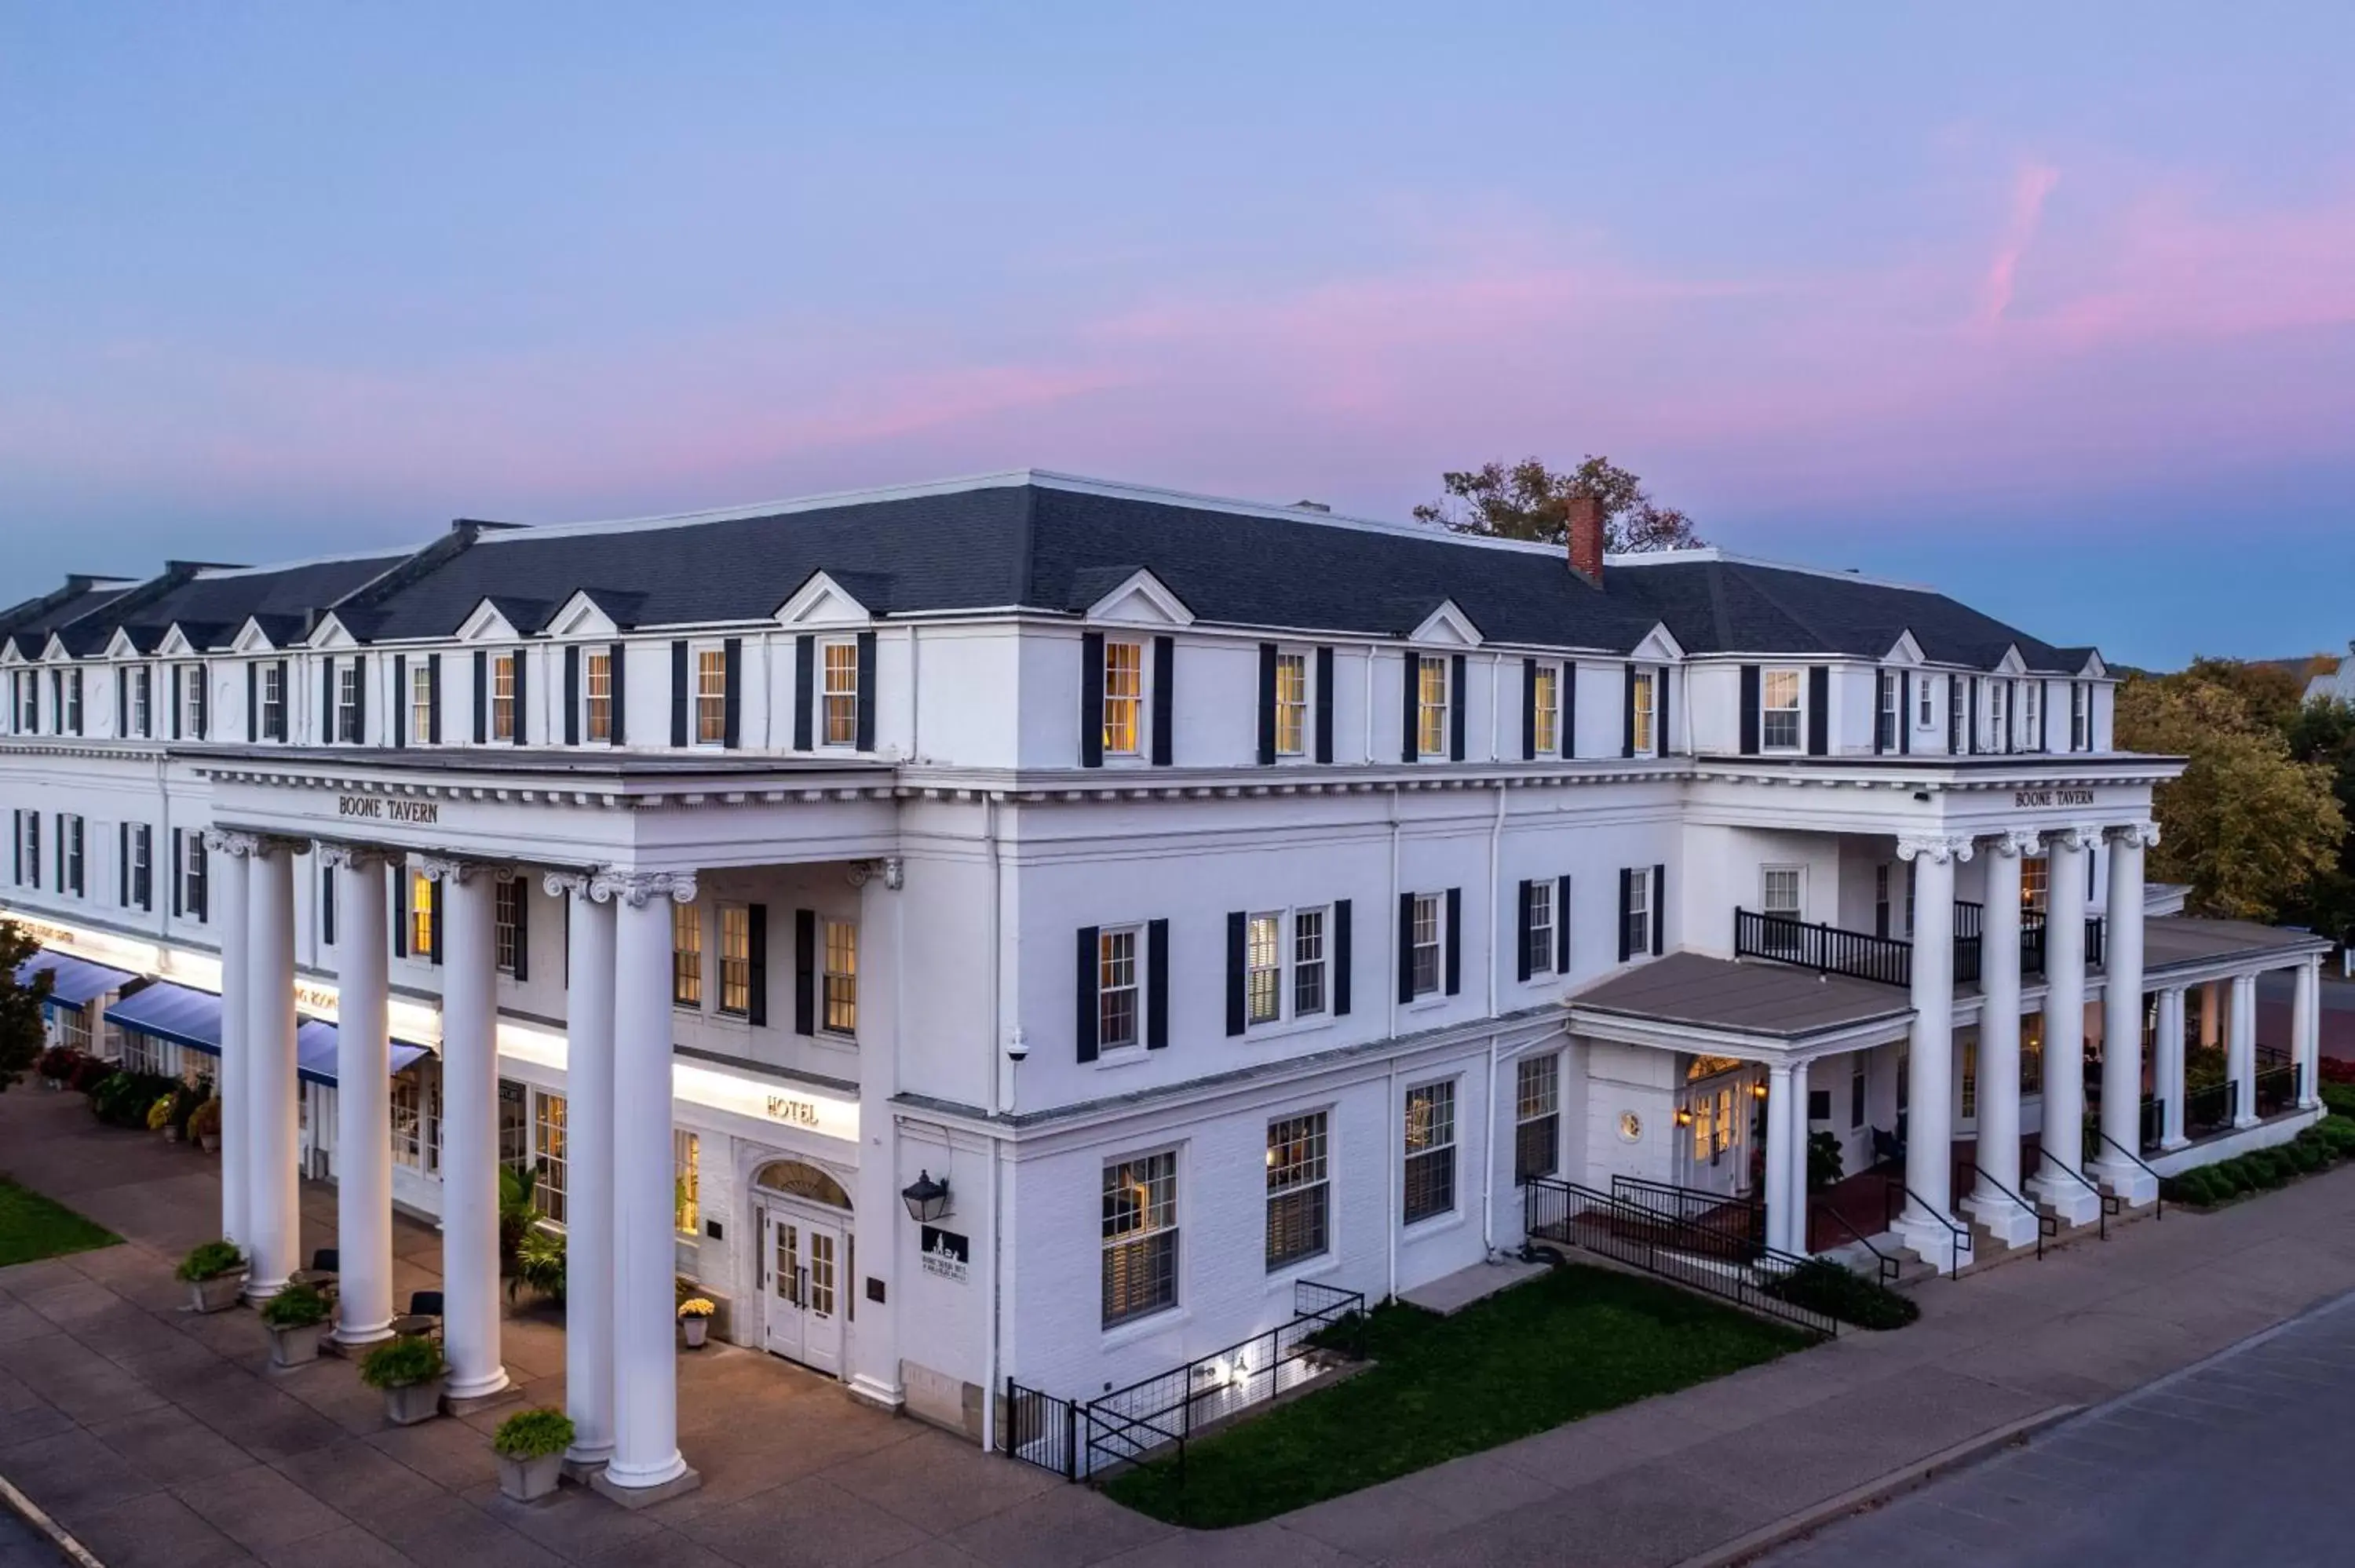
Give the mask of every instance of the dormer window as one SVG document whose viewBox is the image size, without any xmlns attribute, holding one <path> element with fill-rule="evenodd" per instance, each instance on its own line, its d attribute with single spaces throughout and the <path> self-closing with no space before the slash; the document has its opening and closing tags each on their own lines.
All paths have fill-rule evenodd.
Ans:
<svg viewBox="0 0 2355 1568">
<path fill-rule="evenodd" d="M 858 738 L 858 644 L 847 640 L 825 642 L 822 646 L 822 687 L 820 692 L 824 745 L 831 747 L 855 747 Z"/>
<path fill-rule="evenodd" d="M 1533 667 L 1530 702 L 1531 718 L 1530 751 L 1536 757 L 1552 757 L 1560 751 L 1561 671 L 1561 666 L 1541 662 Z"/>
<path fill-rule="evenodd" d="M 2010 749 L 2010 738 L 2009 700 L 2009 686 L 2008 682 L 1999 679 L 1990 683 L 1987 689 L 1987 725 L 1994 749 L 2006 752 Z"/>
<path fill-rule="evenodd" d="M 2091 751 L 2092 744 L 2090 687 L 2083 682 L 2071 683 L 2071 748 L 2077 751 Z"/>
<path fill-rule="evenodd" d="M 1657 697 L 1661 674 L 1653 669 L 1638 667 L 1633 671 L 1630 683 L 1630 723 L 1633 754 L 1636 756 L 1655 755 L 1657 749 Z"/>
<path fill-rule="evenodd" d="M 356 660 L 337 666 L 336 688 L 335 739 L 338 744 L 361 745 L 361 672 Z"/>
<path fill-rule="evenodd" d="M 1417 749 L 1419 756 L 1446 758 L 1450 754 L 1450 717 L 1449 660 L 1437 656 L 1417 656 Z"/>
<path fill-rule="evenodd" d="M 1275 666 L 1274 719 L 1275 751 L 1279 758 L 1305 756 L 1309 702 L 1308 656 L 1301 652 L 1278 652 Z"/>
<path fill-rule="evenodd" d="M 615 741 L 613 696 L 613 656 L 611 649 L 587 650 L 582 654 L 582 730 L 586 740 L 593 744 L 610 744 Z"/>
<path fill-rule="evenodd" d="M 2026 747 L 2035 749 L 2042 750 L 2042 705 L 2043 684 L 2041 680 L 2029 683 L 2023 689 L 2020 715 L 2020 723 Z"/>
<path fill-rule="evenodd" d="M 695 651 L 695 742 L 698 745 L 725 745 L 727 741 L 727 658 L 724 647 L 711 646 Z"/>
<path fill-rule="evenodd" d="M 1762 683 L 1761 718 L 1761 747 L 1765 751 L 1796 751 L 1801 748 L 1803 737 L 1802 721 L 1803 683 L 1797 669 L 1770 669 L 1764 672 Z"/>
<path fill-rule="evenodd" d="M 276 662 L 262 663 L 256 673 L 260 709 L 258 717 L 260 734 L 265 738 L 283 740 L 286 735 L 285 712 L 285 673 L 282 665 Z"/>
<path fill-rule="evenodd" d="M 1899 731 L 1903 719 L 1901 692 L 1902 674 L 1894 671 L 1881 671 L 1879 674 L 1878 701 L 1876 714 L 1876 750 L 1885 752 L 1898 748 L 1900 737 Z"/>
<path fill-rule="evenodd" d="M 206 733 L 206 670 L 202 664 L 188 663 L 179 666 L 180 708 L 178 734 L 186 737 L 202 739 Z"/>
<path fill-rule="evenodd" d="M 1133 757 L 1142 754 L 1143 714 L 1145 702 L 1144 646 L 1140 641 L 1108 639 L 1104 641 L 1103 749 L 1108 755 Z"/>
<path fill-rule="evenodd" d="M 435 724 L 435 656 L 428 653 L 408 667 L 410 725 L 409 735 L 414 742 L 430 743 L 439 739 Z"/>
<path fill-rule="evenodd" d="M 1932 682 L 1926 674 L 1917 683 L 1917 696 L 1915 727 L 1923 730 L 1933 729 L 1935 725 L 1935 710 Z"/>
<path fill-rule="evenodd" d="M 62 733 L 80 735 L 82 728 L 82 679 L 80 670 L 62 670 L 58 672 L 59 726 Z"/>
<path fill-rule="evenodd" d="M 15 726 L 16 733 L 29 735 L 38 733 L 39 709 L 37 675 L 30 672 L 15 672 L 11 677 L 14 688 Z"/>
<path fill-rule="evenodd" d="M 128 699 L 128 723 L 124 727 L 124 734 L 144 736 L 153 735 L 152 708 L 152 668 L 143 663 L 127 670 L 124 687 Z"/>
<path fill-rule="evenodd" d="M 515 742 L 517 738 L 517 681 L 518 654 L 513 652 L 493 654 L 489 662 L 490 712 L 489 736 L 495 742 Z"/>
</svg>

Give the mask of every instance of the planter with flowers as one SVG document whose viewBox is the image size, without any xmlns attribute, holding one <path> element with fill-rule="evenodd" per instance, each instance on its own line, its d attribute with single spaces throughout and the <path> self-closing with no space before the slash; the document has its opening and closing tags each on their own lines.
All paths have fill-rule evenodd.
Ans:
<svg viewBox="0 0 2355 1568">
<path fill-rule="evenodd" d="M 222 1239 L 200 1245 L 190 1251 L 177 1267 L 176 1276 L 191 1287 L 191 1310 L 202 1313 L 220 1312 L 236 1305 L 247 1274 L 247 1262 L 234 1244 Z"/>
<path fill-rule="evenodd" d="M 493 1435 L 493 1446 L 498 1461 L 500 1489 L 505 1496 L 520 1502 L 532 1502 L 557 1490 L 564 1457 L 576 1437 L 575 1425 L 561 1411 L 544 1407 L 519 1412 L 503 1421 Z"/>
<path fill-rule="evenodd" d="M 691 1297 L 679 1304 L 677 1312 L 687 1349 L 701 1349 L 706 1342 L 711 1318 L 717 1308 L 712 1301 L 702 1297 Z"/>
<path fill-rule="evenodd" d="M 205 1153 L 210 1154 L 218 1152 L 220 1143 L 221 1114 L 220 1102 L 216 1097 L 205 1100 L 192 1110 L 186 1124 L 188 1137 Z"/>
<path fill-rule="evenodd" d="M 292 1283 L 263 1304 L 259 1315 L 272 1333 L 272 1365 L 286 1369 L 315 1361 L 333 1310 L 327 1298 L 313 1285 Z"/>
<path fill-rule="evenodd" d="M 447 1370 L 439 1344 L 424 1336 L 401 1336 L 373 1349 L 361 1362 L 360 1376 L 365 1384 L 384 1391 L 387 1419 L 396 1425 L 416 1425 L 438 1414 Z"/>
</svg>

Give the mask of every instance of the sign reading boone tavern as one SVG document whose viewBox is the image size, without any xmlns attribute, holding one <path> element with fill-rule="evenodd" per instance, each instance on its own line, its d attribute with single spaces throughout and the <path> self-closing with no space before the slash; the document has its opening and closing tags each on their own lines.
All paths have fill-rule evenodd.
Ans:
<svg viewBox="0 0 2355 1568">
<path fill-rule="evenodd" d="M 2083 807 L 2094 805 L 2095 793 L 2090 789 L 2045 789 L 2015 791 L 2014 809 L 2024 810 Z"/>
<path fill-rule="evenodd" d="M 371 796 L 341 795 L 337 799 L 337 815 L 343 817 L 430 826 L 438 822 L 439 802 L 426 800 L 413 800 Z"/>
</svg>

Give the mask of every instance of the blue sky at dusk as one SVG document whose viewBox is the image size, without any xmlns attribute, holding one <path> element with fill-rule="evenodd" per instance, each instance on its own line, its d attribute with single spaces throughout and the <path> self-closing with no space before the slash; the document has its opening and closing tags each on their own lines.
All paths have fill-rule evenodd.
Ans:
<svg viewBox="0 0 2355 1568">
<path fill-rule="evenodd" d="M 1613 455 L 1728 547 L 1928 579 L 2038 633 L 2139 662 L 2343 647 L 2355 616 L 2355 5 L 63 5 L 0 0 L 0 601 L 32 595 L 69 568 L 148 573 L 168 554 L 243 562 L 423 539 L 458 515 L 538 521 L 634 514 L 1027 465 L 1400 517 L 1452 468 L 1493 457 Z"/>
</svg>

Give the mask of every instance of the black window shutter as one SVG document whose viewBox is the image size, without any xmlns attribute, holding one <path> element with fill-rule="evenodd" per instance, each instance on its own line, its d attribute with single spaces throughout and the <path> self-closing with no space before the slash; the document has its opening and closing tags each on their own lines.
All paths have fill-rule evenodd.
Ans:
<svg viewBox="0 0 2355 1568">
<path fill-rule="evenodd" d="M 1335 654 L 1331 647 L 1319 647 L 1316 653 L 1316 693 L 1315 696 L 1316 760 L 1321 764 L 1334 761 L 1334 685 Z"/>
<path fill-rule="evenodd" d="M 1402 656 L 1403 689 L 1401 761 L 1411 763 L 1419 759 L 1419 694 L 1422 657 L 1410 650 Z"/>
<path fill-rule="evenodd" d="M 209 717 L 209 671 L 206 666 L 199 664 L 192 667 L 191 677 L 194 682 L 193 703 L 197 739 L 203 740 L 208 737 Z"/>
<path fill-rule="evenodd" d="M 1518 916 L 1516 949 L 1516 973 L 1518 981 L 1525 982 L 1531 977 L 1529 941 L 1532 927 L 1532 882 L 1523 881 L 1517 885 Z"/>
<path fill-rule="evenodd" d="M 407 958 L 412 911 L 411 901 L 411 877 L 405 864 L 397 859 L 390 867 L 395 909 L 391 933 L 393 956 Z"/>
<path fill-rule="evenodd" d="M 393 657 L 392 688 L 389 723 L 390 743 L 397 747 L 406 747 L 410 742 L 410 726 L 411 720 L 407 660 L 405 654 L 396 653 Z"/>
<path fill-rule="evenodd" d="M 2035 748 L 2041 753 L 2051 751 L 2049 734 L 2050 730 L 2051 694 L 2049 683 L 2040 679 L 2033 684 L 2039 698 L 2039 733 Z"/>
<path fill-rule="evenodd" d="M 1535 740 L 1535 723 L 1537 715 L 1536 687 L 1539 662 L 1531 656 L 1523 659 L 1521 705 L 1521 755 L 1524 760 L 1534 759 L 1537 754 Z"/>
<path fill-rule="evenodd" d="M 1913 721 L 1912 677 L 1910 672 L 1900 672 L 1897 676 L 1898 691 L 1897 749 L 1901 755 L 1910 754 L 1910 737 Z"/>
<path fill-rule="evenodd" d="M 1636 726 L 1636 702 L 1637 666 L 1629 662 L 1624 667 L 1623 730 L 1623 758 L 1635 758 Z"/>
<path fill-rule="evenodd" d="M 1623 867 L 1619 873 L 1618 927 L 1618 962 L 1626 963 L 1633 956 L 1632 930 L 1634 869 Z"/>
<path fill-rule="evenodd" d="M 741 638 L 723 639 L 723 747 L 730 749 L 739 748 L 741 740 Z"/>
<path fill-rule="evenodd" d="M 518 648 L 510 654 L 512 664 L 513 716 L 509 739 L 511 744 L 521 746 L 527 743 L 529 726 L 529 708 L 527 697 L 527 683 L 529 662 L 528 649 Z"/>
<path fill-rule="evenodd" d="M 528 980 L 529 917 L 531 904 L 531 885 L 528 876 L 518 876 L 514 906 L 514 924 L 513 943 L 514 950 L 513 979 L 520 983 Z"/>
<path fill-rule="evenodd" d="M 1397 956 L 1397 993 L 1400 1003 L 1413 1001 L 1413 914 L 1415 899 L 1413 894 L 1402 893 L 1399 899 Z"/>
<path fill-rule="evenodd" d="M 143 824 L 134 831 L 142 852 L 143 862 L 134 878 L 134 893 L 142 911 L 153 911 L 152 827 Z"/>
<path fill-rule="evenodd" d="M 173 862 L 169 879 L 172 890 L 171 906 L 174 916 L 178 917 L 186 913 L 183 895 L 184 880 L 183 870 L 186 863 L 185 830 L 174 829 L 171 839 Z M 20 830 L 18 839 L 21 846 L 22 834 Z M 19 881 L 23 877 L 20 863 Z"/>
<path fill-rule="evenodd" d="M 1162 767 L 1172 766 L 1174 759 L 1175 644 L 1172 636 L 1156 636 L 1154 641 L 1155 658 L 1152 720 L 1152 764 Z"/>
<path fill-rule="evenodd" d="M 1652 956 L 1661 956 L 1665 949 L 1665 901 L 1666 881 L 1664 864 L 1656 864 L 1652 871 L 1652 892 L 1650 914 Z"/>
<path fill-rule="evenodd" d="M 133 901 L 131 875 L 130 827 L 129 823 L 120 823 L 118 829 L 118 905 L 124 908 L 132 907 Z"/>
<path fill-rule="evenodd" d="M 12 882 L 19 886 L 24 885 L 23 852 L 24 832 L 22 824 L 23 808 L 12 810 L 11 844 L 12 848 Z"/>
<path fill-rule="evenodd" d="M 336 946 L 336 885 L 337 874 L 334 868 L 323 864 L 320 868 L 319 890 L 320 930 L 322 943 L 328 946 Z"/>
<path fill-rule="evenodd" d="M 260 736 L 259 688 L 259 663 L 250 662 L 246 666 L 247 683 L 246 705 L 247 712 L 247 739 L 250 744 L 258 741 Z"/>
<path fill-rule="evenodd" d="M 1558 975 L 1567 975 L 1570 969 L 1571 949 L 1571 908 L 1572 879 L 1568 874 L 1557 878 L 1554 911 L 1555 969 Z"/>
<path fill-rule="evenodd" d="M 563 666 L 564 745 L 576 747 L 581 741 L 580 717 L 581 703 L 581 651 L 578 645 L 567 645 L 564 651 Z"/>
<path fill-rule="evenodd" d="M 690 687 L 689 654 L 687 641 L 675 639 L 671 646 L 671 686 L 670 746 L 683 748 L 688 745 L 688 726 Z"/>
<path fill-rule="evenodd" d="M 1244 1034 L 1247 1025 L 1246 986 L 1248 913 L 1241 911 L 1230 912 L 1227 920 L 1226 947 L 1226 1033 L 1231 1037 Z"/>
<path fill-rule="evenodd" d="M 806 633 L 796 636 L 794 645 L 794 682 L 793 744 L 794 749 L 804 751 L 815 749 L 815 723 L 816 635 Z"/>
<path fill-rule="evenodd" d="M 488 735 L 488 657 L 486 650 L 475 650 L 473 660 L 473 736 L 475 744 L 485 744 Z"/>
<path fill-rule="evenodd" d="M 1082 664 L 1080 752 L 1082 767 L 1099 768 L 1103 761 L 1104 641 L 1103 633 L 1091 631 L 1082 633 Z M 1082 1059 L 1093 1060 L 1092 1036 Z"/>
<path fill-rule="evenodd" d="M 1352 903 L 1347 899 L 1337 901 L 1334 906 L 1332 939 L 1333 1009 L 1336 1016 L 1346 1016 L 1350 1012 L 1352 969 Z"/>
<path fill-rule="evenodd" d="M 1740 670 L 1740 750 L 1742 755 L 1757 755 L 1761 748 L 1761 669 L 1755 664 L 1743 664 Z"/>
<path fill-rule="evenodd" d="M 1449 888 L 1445 895 L 1444 969 L 1444 992 L 1452 996 L 1459 993 L 1461 976 L 1461 888 Z"/>
<path fill-rule="evenodd" d="M 2015 749 L 2014 737 L 2019 726 L 2021 684 L 2018 679 L 2012 679 L 2009 683 L 2010 688 L 2006 709 L 2006 727 L 2003 749 L 2008 753 Z"/>
<path fill-rule="evenodd" d="M 322 659 L 322 706 L 317 739 L 319 744 L 335 745 L 340 738 L 336 708 L 336 662 L 332 656 Z"/>
<path fill-rule="evenodd" d="M 1081 927 L 1077 933 L 1077 965 L 1075 996 L 1075 1036 L 1078 1060 L 1082 1063 L 1096 1061 L 1099 1053 L 1098 960 L 1099 927 Z"/>
<path fill-rule="evenodd" d="M 1450 755 L 1452 760 L 1460 761 L 1465 759 L 1468 699 L 1466 673 L 1466 655 L 1457 654 L 1452 657 L 1450 679 Z"/>
<path fill-rule="evenodd" d="M 1168 946 L 1169 922 L 1164 918 L 1148 921 L 1146 930 L 1146 1045 L 1148 1050 L 1163 1049 L 1168 1045 Z"/>
<path fill-rule="evenodd" d="M 1560 692 L 1561 713 L 1559 740 L 1561 757 L 1573 759 L 1577 754 L 1577 701 L 1579 667 L 1575 660 L 1565 660 L 1561 667 Z"/>
<path fill-rule="evenodd" d="M 428 667 L 429 726 L 428 744 L 438 745 L 442 741 L 442 654 L 436 653 L 429 655 L 430 662 Z"/>
<path fill-rule="evenodd" d="M 1662 665 L 1657 673 L 1656 684 L 1657 714 L 1655 751 L 1663 758 L 1672 753 L 1670 722 L 1672 715 L 1671 699 L 1673 666 Z"/>
<path fill-rule="evenodd" d="M 816 1022 L 817 956 L 816 952 L 817 923 L 815 912 L 803 908 L 794 910 L 795 976 L 794 1032 L 804 1035 L 815 1035 Z"/>
<path fill-rule="evenodd" d="M 1966 753 L 1969 755 L 1979 754 L 1980 680 L 1975 676 L 1968 681 L 1966 739 Z"/>
<path fill-rule="evenodd" d="M 128 666 L 117 666 L 115 673 L 115 719 L 114 733 L 118 737 L 128 738 L 130 735 L 130 709 L 128 702 Z M 13 712 L 10 718 L 13 725 L 16 715 Z"/>
<path fill-rule="evenodd" d="M 364 746 L 368 743 L 367 704 L 368 687 L 366 654 L 362 653 L 354 656 L 355 689 L 355 710 L 354 744 Z M 518 698 L 521 691 L 520 678 L 521 662 L 518 655 Z"/>
<path fill-rule="evenodd" d="M 428 884 L 430 902 L 429 929 L 430 957 L 432 965 L 442 965 L 444 949 L 443 934 L 443 919 L 446 899 L 444 884 L 437 880 Z"/>
<path fill-rule="evenodd" d="M 856 652 L 858 686 L 855 707 L 855 747 L 861 752 L 872 752 L 876 747 L 878 689 L 876 633 L 862 630 L 857 636 Z"/>
<path fill-rule="evenodd" d="M 748 957 L 748 1022 L 754 1026 L 765 1026 L 767 1022 L 767 980 L 766 970 L 767 908 L 764 903 L 752 903 L 748 906 L 747 915 Z"/>
<path fill-rule="evenodd" d="M 1259 647 L 1258 717 L 1258 762 L 1263 766 L 1273 765 L 1277 758 L 1276 703 L 1278 649 L 1274 642 L 1261 642 Z"/>
<path fill-rule="evenodd" d="M 1828 755 L 1828 733 L 1830 712 L 1830 672 L 1828 666 L 1811 666 L 1808 673 L 1808 755 L 1820 756 Z"/>
<path fill-rule="evenodd" d="M 271 737 L 282 742 L 290 740 L 291 710 L 293 704 L 291 683 L 291 661 L 282 658 L 278 662 L 280 705 L 274 730 Z"/>
<path fill-rule="evenodd" d="M 625 673 L 624 645 L 618 641 L 608 645 L 611 723 L 611 744 L 616 747 L 626 746 L 627 735 L 625 725 Z"/>
<path fill-rule="evenodd" d="M 177 663 L 171 667 L 170 696 L 171 700 L 170 736 L 175 739 L 182 737 L 182 692 L 183 670 Z"/>
<path fill-rule="evenodd" d="M 1882 715 L 1891 710 L 1894 700 L 1896 677 L 1893 672 L 1882 671 L 1877 673 L 1872 722 L 1873 733 L 1873 750 L 1875 755 L 1884 755 L 1888 750 L 1891 736 L 1884 729 Z M 1897 708 L 1898 717 L 1902 720 L 1902 709 Z"/>
</svg>

